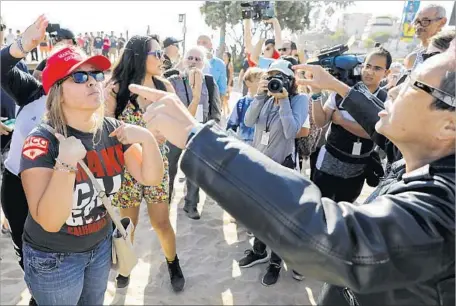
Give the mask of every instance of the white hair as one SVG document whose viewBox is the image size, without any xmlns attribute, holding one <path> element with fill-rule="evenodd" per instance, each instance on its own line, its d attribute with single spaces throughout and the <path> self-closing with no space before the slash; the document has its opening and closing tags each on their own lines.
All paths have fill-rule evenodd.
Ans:
<svg viewBox="0 0 456 306">
<path fill-rule="evenodd" d="M 202 60 L 205 67 L 209 65 L 209 61 L 207 60 L 206 53 L 207 52 L 205 48 L 199 46 L 196 46 L 189 48 L 186 52 L 184 56 L 184 62 L 192 52 L 196 52 L 200 54 Z"/>
<path fill-rule="evenodd" d="M 446 16 L 446 10 L 442 5 L 434 4 L 429 4 L 425 6 L 419 11 L 422 11 L 430 9 L 434 9 L 436 12 L 436 17 L 439 18 L 445 18 Z"/>
<path fill-rule="evenodd" d="M 390 69 L 399 69 L 401 74 L 405 72 L 405 67 L 402 63 L 398 62 L 393 62 L 390 67 Z"/>
</svg>

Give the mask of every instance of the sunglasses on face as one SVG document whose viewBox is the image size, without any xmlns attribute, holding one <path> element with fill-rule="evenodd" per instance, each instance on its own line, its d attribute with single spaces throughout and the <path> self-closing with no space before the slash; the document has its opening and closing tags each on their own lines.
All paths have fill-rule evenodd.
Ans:
<svg viewBox="0 0 456 306">
<path fill-rule="evenodd" d="M 278 51 L 281 52 L 285 52 L 290 48 L 279 48 Z"/>
<path fill-rule="evenodd" d="M 197 62 L 201 62 L 203 60 L 199 57 L 189 56 L 188 55 L 187 60 L 192 61 L 193 61 L 193 60 Z"/>
<path fill-rule="evenodd" d="M 90 72 L 84 71 L 76 71 L 57 82 L 60 85 L 69 78 L 71 77 L 73 79 L 74 83 L 81 84 L 88 82 L 90 76 L 94 78 L 96 82 L 101 82 L 105 80 L 104 72 L 100 71 L 88 71 Z"/>
<path fill-rule="evenodd" d="M 408 86 L 421 90 L 432 96 L 434 98 L 448 105 L 455 107 L 456 105 L 454 96 L 447 93 L 443 91 L 425 83 L 417 80 L 413 77 L 410 76 L 404 83 L 403 87 L 402 87 L 401 91 L 405 91 Z"/>
<path fill-rule="evenodd" d="M 416 19 L 413 23 L 415 26 L 419 24 L 423 27 L 427 27 L 428 26 L 432 23 L 436 21 L 438 21 L 442 19 L 443 18 L 436 18 L 434 19 L 424 19 L 422 20 Z"/>
<path fill-rule="evenodd" d="M 422 54 L 423 61 L 425 61 L 430 58 L 434 56 L 435 55 L 439 54 L 441 53 L 437 51 L 437 52 L 428 53 Z"/>
<path fill-rule="evenodd" d="M 146 54 L 148 55 L 152 55 L 158 59 L 161 59 L 162 58 L 164 53 L 163 52 L 162 50 L 157 50 L 155 51 L 151 51 Z"/>
</svg>

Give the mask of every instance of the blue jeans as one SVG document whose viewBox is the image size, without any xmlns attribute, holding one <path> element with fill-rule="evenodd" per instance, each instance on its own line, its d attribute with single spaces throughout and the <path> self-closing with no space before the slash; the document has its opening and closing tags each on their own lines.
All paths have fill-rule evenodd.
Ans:
<svg viewBox="0 0 456 306">
<path fill-rule="evenodd" d="M 112 248 L 111 236 L 98 244 L 93 250 L 82 253 L 49 253 L 40 251 L 33 248 L 28 244 L 24 242 L 23 247 L 24 261 L 25 281 L 31 293 L 38 305 L 103 305 L 105 292 L 107 288 L 107 283 L 112 261 L 111 247 Z"/>
</svg>

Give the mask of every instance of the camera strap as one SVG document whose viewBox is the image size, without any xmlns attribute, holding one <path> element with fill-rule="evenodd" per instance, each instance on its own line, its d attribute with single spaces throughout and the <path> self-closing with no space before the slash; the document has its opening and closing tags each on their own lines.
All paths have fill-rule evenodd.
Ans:
<svg viewBox="0 0 456 306">
<path fill-rule="evenodd" d="M 269 121 L 270 117 L 274 104 L 274 98 L 269 106 L 267 110 L 266 122 L 265 127 L 266 125 L 265 129 L 266 133 L 269 133 L 270 131 L 270 126 L 272 122 L 273 118 L 272 117 Z M 265 98 L 266 102 L 265 103 L 269 102 L 268 101 L 271 97 L 270 98 L 269 96 Z"/>
</svg>

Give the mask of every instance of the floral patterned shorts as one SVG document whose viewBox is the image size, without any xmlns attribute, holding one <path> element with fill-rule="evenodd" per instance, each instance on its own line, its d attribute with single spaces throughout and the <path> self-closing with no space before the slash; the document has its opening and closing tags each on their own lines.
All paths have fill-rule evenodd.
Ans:
<svg viewBox="0 0 456 306">
<path fill-rule="evenodd" d="M 159 146 L 162 154 L 165 172 L 163 179 L 160 185 L 156 186 L 144 186 L 135 180 L 128 171 L 125 170 L 124 177 L 121 188 L 112 198 L 112 205 L 116 207 L 125 208 L 139 207 L 143 198 L 147 204 L 156 204 L 164 202 L 168 204 L 169 192 L 169 164 L 166 155 L 167 146 Z"/>
</svg>

